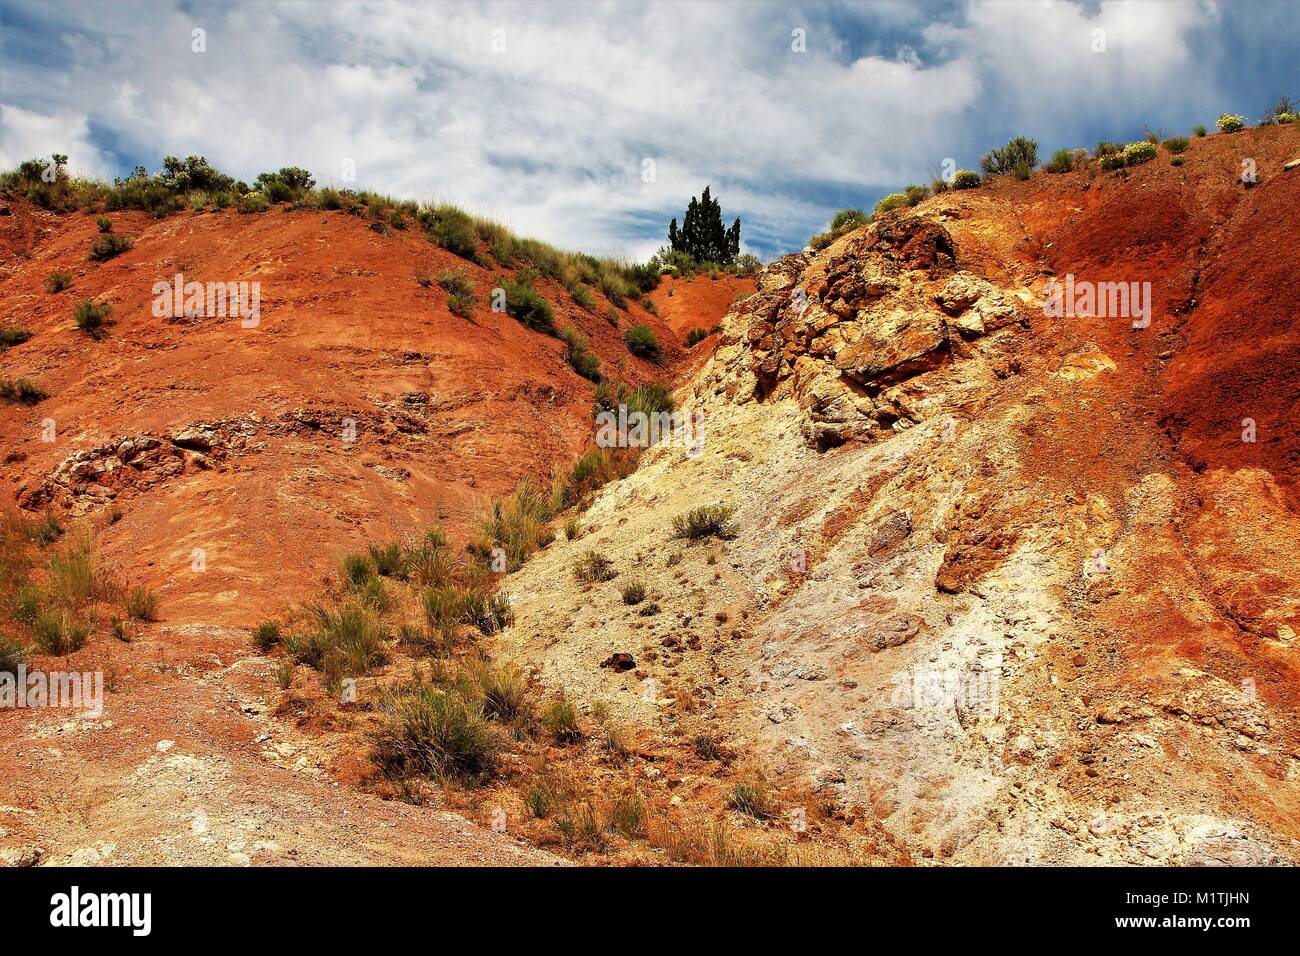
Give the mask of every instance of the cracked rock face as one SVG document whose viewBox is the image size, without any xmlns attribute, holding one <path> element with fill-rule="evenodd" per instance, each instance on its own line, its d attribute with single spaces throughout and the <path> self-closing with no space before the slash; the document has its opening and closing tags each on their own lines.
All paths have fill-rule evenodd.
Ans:
<svg viewBox="0 0 1300 956">
<path fill-rule="evenodd" d="M 64 460 L 43 483 L 33 488 L 19 488 L 17 498 L 20 507 L 34 509 L 55 503 L 70 504 L 80 498 L 91 502 L 111 500 L 123 491 L 144 491 L 194 469 L 208 470 L 221 467 L 232 444 L 240 444 L 238 435 L 225 422 L 210 425 L 186 426 L 165 437 L 151 435 L 127 436 L 93 448 L 76 452 Z"/>
<path fill-rule="evenodd" d="M 887 430 L 914 425 L 920 417 L 911 398 L 934 374 L 959 364 L 977 352 L 996 354 L 999 344 L 968 344 L 1008 328 L 1008 336 L 1030 324 L 1028 303 L 970 272 L 958 270 L 952 237 L 943 225 L 918 217 L 894 215 L 838 241 L 819 257 L 790 256 L 771 265 L 760 280 L 758 294 L 739 305 L 724 333 L 733 350 L 723 375 L 732 376 L 739 361 L 751 382 L 747 389 L 727 393 L 758 399 L 794 396 L 808 412 L 804 432 L 810 444 L 824 449 L 852 440 L 878 440 Z"/>
<path fill-rule="evenodd" d="M 724 320 L 720 346 L 682 393 L 683 408 L 704 413 L 708 439 L 695 458 L 665 447 L 647 452 L 637 473 L 605 488 L 585 516 L 582 540 L 553 544 L 510 579 L 517 624 L 502 638 L 549 681 L 685 736 L 706 731 L 756 755 L 772 778 L 878 823 L 918 862 L 1203 865 L 1300 862 L 1300 743 L 1294 637 L 1300 622 L 1300 514 L 1281 432 L 1271 445 L 1220 450 L 1191 395 L 1228 394 L 1223 427 L 1236 426 L 1250 398 L 1202 380 L 1219 367 L 1184 368 L 1180 342 L 1225 340 L 1239 295 L 1273 322 L 1258 342 L 1289 333 L 1281 288 L 1236 273 L 1209 292 L 1200 277 L 1236 260 L 1232 224 L 1172 230 L 1160 218 L 1175 202 L 1195 216 L 1203 198 L 1118 187 L 1097 201 L 1096 223 L 1072 207 L 949 193 L 840 237 L 823 250 L 774 261 Z M 1041 297 L 1045 281 L 1071 271 L 1082 276 L 1105 252 L 1112 269 L 1145 269 L 1159 291 L 1150 329 L 1135 330 L 1127 317 L 1047 315 Z M 576 593 L 565 570 L 591 547 L 642 580 L 663 614 L 646 622 L 619 608 L 616 586 Z M 735 540 L 689 547 L 671 538 L 672 518 L 704 503 L 734 507 Z M 1214 199 L 1280 243 L 1289 219 L 1257 192 Z M 643 640 L 635 679 L 597 666 L 614 652 L 637 650 L 629 635 Z M 1160 248 L 1166 260 L 1131 265 L 1118 254 L 1127 247 Z M 641 701 L 638 679 L 655 680 L 670 705 Z M 1187 288 L 1200 281 L 1203 314 L 1186 314 Z"/>
</svg>

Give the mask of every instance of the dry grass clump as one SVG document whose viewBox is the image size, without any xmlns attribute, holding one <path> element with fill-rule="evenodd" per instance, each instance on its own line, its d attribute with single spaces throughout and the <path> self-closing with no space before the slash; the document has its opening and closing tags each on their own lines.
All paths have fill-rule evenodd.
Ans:
<svg viewBox="0 0 1300 956">
<path fill-rule="evenodd" d="M 142 586 L 128 588 L 113 571 L 100 565 L 95 558 L 93 534 L 87 526 L 68 536 L 52 514 L 33 519 L 11 510 L 0 516 L 0 625 L 4 629 L 7 651 L 23 656 L 31 652 L 61 656 L 79 651 L 103 624 L 117 622 L 120 629 L 124 619 L 157 620 L 158 608 L 156 593 Z"/>
<path fill-rule="evenodd" d="M 495 769 L 499 745 L 497 736 L 478 702 L 467 698 L 456 690 L 423 685 L 416 689 L 392 695 L 383 704 L 384 723 L 373 735 L 373 759 L 385 775 L 397 778 L 415 774 L 441 779 L 449 777 L 467 783 L 476 782 L 491 776 Z"/>
<path fill-rule="evenodd" d="M 574 565 L 573 570 L 575 578 L 580 582 L 589 584 L 612 580 L 617 575 L 612 561 L 602 553 L 593 549 L 587 551 Z"/>
<path fill-rule="evenodd" d="M 727 506 L 711 505 L 696 508 L 673 519 L 674 537 L 697 540 L 713 537 L 726 540 L 736 537 L 736 532 L 732 518 L 735 509 Z"/>
<path fill-rule="evenodd" d="M 494 502 L 489 512 L 481 522 L 479 539 L 470 546 L 472 552 L 496 572 L 515 571 L 536 551 L 549 545 L 556 537 L 549 525 L 563 503 L 552 493 L 544 490 L 530 481 L 521 483 L 510 497 Z"/>
</svg>

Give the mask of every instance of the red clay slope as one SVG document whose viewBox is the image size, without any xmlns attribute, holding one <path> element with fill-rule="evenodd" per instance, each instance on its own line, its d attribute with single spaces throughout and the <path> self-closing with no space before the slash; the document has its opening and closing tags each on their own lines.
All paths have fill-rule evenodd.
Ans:
<svg viewBox="0 0 1300 956">
<path fill-rule="evenodd" d="M 110 214 L 114 232 L 134 239 L 135 248 L 101 265 L 87 258 L 98 231 L 93 215 L 52 215 L 16 201 L 0 223 L 0 323 L 26 327 L 33 338 L 0 357 L 5 378 L 30 377 L 51 394 L 40 406 L 0 405 L 5 456 L 0 492 L 32 509 L 46 506 L 122 516 L 102 531 L 101 552 L 160 591 L 165 618 L 241 625 L 313 591 L 342 551 L 440 520 L 459 530 L 476 520 L 488 500 L 527 476 L 544 477 L 589 444 L 592 385 L 566 366 L 564 344 L 487 308 L 497 274 L 431 245 L 416 228 L 383 236 L 343 212 L 185 213 L 157 221 L 140 212 Z M 663 323 L 634 303 L 611 325 L 604 300 L 587 313 L 550 279 L 538 284 L 555 308 L 557 326 L 575 325 L 590 338 L 605 372 L 638 384 L 666 377 L 682 353 Z M 242 328 L 238 318 L 158 319 L 151 314 L 153 284 L 179 272 L 189 281 L 260 281 L 262 318 L 257 328 Z M 142 471 L 130 466 L 94 474 L 86 493 L 69 496 L 49 480 L 69 455 L 139 436 L 165 437 L 203 423 L 222 423 L 178 449 L 166 441 Z M 420 287 L 416 267 L 466 270 L 480 301 L 471 321 L 451 314 L 440 286 Z M 664 369 L 628 355 L 621 334 L 639 321 L 655 327 L 667 352 Z M 86 298 L 112 302 L 111 324 L 98 342 L 73 328 L 73 303 Z M 75 275 L 70 290 L 46 293 L 44 279 L 57 268 Z M 191 572 L 195 548 L 206 553 L 206 572 Z M 43 442 L 40 435 L 45 420 L 54 420 L 56 441 Z M 342 440 L 347 418 L 356 422 L 356 442 Z"/>
</svg>

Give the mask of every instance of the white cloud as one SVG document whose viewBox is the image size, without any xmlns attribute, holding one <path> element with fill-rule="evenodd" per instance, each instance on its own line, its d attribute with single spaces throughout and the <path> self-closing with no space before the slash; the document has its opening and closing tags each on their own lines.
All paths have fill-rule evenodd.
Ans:
<svg viewBox="0 0 1300 956">
<path fill-rule="evenodd" d="M 91 142 L 87 117 L 67 111 L 52 115 L 45 115 L 5 103 L 0 103 L 0 168 L 10 169 L 27 159 L 48 157 L 57 152 L 69 155 L 69 169 L 72 174 L 96 178 L 111 177 L 112 165 Z"/>
<path fill-rule="evenodd" d="M 343 159 L 356 160 L 359 184 L 403 196 L 453 200 L 561 245 L 604 253 L 639 254 L 656 245 L 628 229 L 637 215 L 665 217 L 711 183 L 727 215 L 742 215 L 748 240 L 789 247 L 825 224 L 833 197 L 861 204 L 908 181 L 925 181 L 949 155 L 968 165 L 1008 127 L 1044 138 L 1145 111 L 1155 121 L 1165 100 L 1215 92 L 1191 55 L 1186 36 L 1219 16 L 1210 3 L 1104 3 L 1095 7 L 1050 0 L 1036 4 L 972 3 L 961 9 L 885 4 L 864 9 L 721 4 L 260 4 L 238 7 L 147 6 L 102 32 L 102 12 L 72 4 L 58 10 L 71 64 L 56 93 L 60 109 L 44 118 L 23 110 L 0 136 L 5 163 L 59 146 L 89 169 L 111 171 L 86 133 L 89 116 L 132 156 L 199 153 L 243 179 L 282 165 L 306 165 L 323 182 L 339 182 Z M 855 16 L 857 31 L 891 38 L 865 47 L 844 30 Z M 207 29 L 207 53 L 190 52 L 190 30 Z M 807 30 L 807 53 L 791 52 L 790 30 Z M 1092 29 L 1107 30 L 1107 53 L 1091 52 Z M 646 156 L 658 165 L 653 185 L 639 178 Z M 505 51 L 493 52 L 494 29 L 503 31 Z M 851 53 L 865 48 L 890 50 L 888 55 Z"/>
</svg>

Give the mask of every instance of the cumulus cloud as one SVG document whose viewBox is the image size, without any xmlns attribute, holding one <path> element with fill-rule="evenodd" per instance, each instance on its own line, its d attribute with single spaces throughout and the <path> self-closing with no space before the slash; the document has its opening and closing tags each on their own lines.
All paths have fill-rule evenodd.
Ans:
<svg viewBox="0 0 1300 956">
<path fill-rule="evenodd" d="M 0 86 L 16 105 L 0 113 L 0 157 L 7 163 L 58 147 L 89 171 L 121 172 L 140 160 L 154 168 L 163 154 L 201 154 L 242 179 L 281 165 L 306 165 L 321 182 L 341 183 L 345 160 L 355 163 L 358 185 L 412 198 L 452 200 L 566 247 L 641 257 L 663 242 L 664 223 L 708 183 L 721 198 L 726 216 L 742 216 L 746 246 L 767 256 L 797 247 L 841 205 L 866 205 L 906 182 L 925 182 L 947 158 L 971 167 L 983 151 L 1017 132 L 1035 136 L 1048 149 L 1136 135 L 1145 122 L 1185 125 L 1217 116 L 1244 65 L 1205 68 L 1225 13 L 1214 3 L 1070 2 L 851 5 L 679 4 L 258 3 L 231 6 L 155 3 L 109 17 L 93 4 L 11 0 L 16 39 L 1 44 Z M 206 53 L 192 52 L 194 29 L 205 30 Z M 37 84 L 29 78 L 34 65 L 56 80 Z M 1295 26 L 1294 6 L 1271 9 Z M 29 47 L 23 33 L 48 38 Z"/>
<path fill-rule="evenodd" d="M 114 165 L 92 142 L 86 116 L 67 111 L 46 115 L 0 102 L 0 169 L 14 168 L 19 162 L 36 157 L 48 157 L 56 152 L 69 155 L 71 173 L 92 178 L 103 178 L 111 174 Z"/>
</svg>

